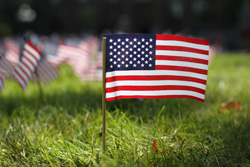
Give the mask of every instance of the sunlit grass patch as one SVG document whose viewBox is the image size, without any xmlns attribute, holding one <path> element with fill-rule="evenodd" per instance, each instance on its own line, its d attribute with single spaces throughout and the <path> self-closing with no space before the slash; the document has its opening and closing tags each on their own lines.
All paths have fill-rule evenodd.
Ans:
<svg viewBox="0 0 250 167">
<path fill-rule="evenodd" d="M 106 154 L 104 158 L 107 166 L 249 166 L 250 156 L 250 123 L 249 119 L 250 109 L 250 79 L 249 75 L 250 69 L 250 55 L 229 54 L 216 56 L 209 68 L 205 103 L 200 102 L 189 99 L 147 99 L 143 100 L 137 99 L 118 100 L 107 103 L 107 119 Z M 7 80 L 5 87 L 0 96 L 0 166 L 103 166 L 102 160 L 102 113 L 101 109 L 102 83 L 81 81 L 74 75 L 72 69 L 68 66 L 60 66 L 61 76 L 48 85 L 42 85 L 45 103 L 41 102 L 38 86 L 31 82 L 24 94 L 16 82 Z M 154 146 L 154 140 L 156 141 L 157 152 Z"/>
</svg>

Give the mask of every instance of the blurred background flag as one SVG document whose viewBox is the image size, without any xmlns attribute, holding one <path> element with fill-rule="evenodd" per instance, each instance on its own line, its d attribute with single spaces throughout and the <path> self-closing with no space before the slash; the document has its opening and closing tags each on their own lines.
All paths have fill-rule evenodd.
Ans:
<svg viewBox="0 0 250 167">
<path fill-rule="evenodd" d="M 0 76 L 4 78 L 6 78 L 10 76 L 13 72 L 15 66 L 9 61 L 4 57 L 1 57 L 0 62 Z"/>
<path fill-rule="evenodd" d="M 88 69 L 91 59 L 91 55 L 90 48 L 87 42 L 86 42 L 84 46 L 77 46 L 76 48 L 76 52 L 75 50 L 74 55 L 72 55 L 68 62 L 72 67 L 77 77 L 78 76 L 79 78 L 83 78 L 83 73 Z"/>
<path fill-rule="evenodd" d="M 97 55 L 99 47 L 99 41 L 97 37 L 95 36 L 91 36 L 83 40 L 79 43 L 78 47 L 81 51 L 81 54 L 78 54 L 71 58 L 69 63 L 72 67 L 74 70 L 76 75 L 83 80 L 94 80 L 93 77 L 95 72 L 96 66 Z"/>
<path fill-rule="evenodd" d="M 47 49 L 51 49 L 53 50 L 55 55 L 48 54 L 51 56 L 48 57 L 48 61 L 52 63 L 53 65 L 57 66 L 68 61 L 69 57 L 73 55 L 76 50 L 75 48 L 65 44 L 62 43 L 58 44 L 58 46 L 54 45 L 53 44 L 54 49 L 51 48 L 53 47 L 51 47 Z"/>
<path fill-rule="evenodd" d="M 43 45 L 44 43 L 43 47 L 43 51 L 48 58 L 52 57 L 52 58 L 56 56 L 58 48 L 58 44 L 59 46 L 58 42 L 53 41 L 49 39 L 42 41 L 44 42 Z"/>
<path fill-rule="evenodd" d="M 109 101 L 117 99 L 130 98 L 190 98 L 204 102 L 208 67 L 209 41 L 202 39 L 192 38 L 175 35 L 135 34 L 125 34 L 121 35 L 106 35 L 107 39 L 106 50 L 106 100 Z"/>
<path fill-rule="evenodd" d="M 102 80 L 102 71 L 103 57 L 102 52 L 98 52 L 98 54 L 96 55 L 94 60 L 91 65 L 90 69 L 86 72 L 85 76 L 85 80 Z"/>
<path fill-rule="evenodd" d="M 19 61 L 19 44 L 11 39 L 10 38 L 6 38 L 4 41 L 4 44 L 6 48 L 5 56 L 7 60 L 11 62 L 13 65 L 17 65 Z"/>
<path fill-rule="evenodd" d="M 4 85 L 5 79 L 4 78 L 0 76 L 0 89 L 2 92 Z"/>
<path fill-rule="evenodd" d="M 100 80 L 100 77 L 96 77 L 98 63 L 95 61 L 99 61 L 98 53 L 99 47 L 99 41 L 98 37 L 92 35 L 88 37 L 83 39 L 75 38 L 70 38 L 65 40 L 65 43 L 60 42 L 56 43 L 57 42 L 47 41 L 45 44 L 44 51 L 47 56 L 47 61 L 53 65 L 56 66 L 65 63 L 70 65 L 74 71 L 76 76 L 83 80 Z"/>
<path fill-rule="evenodd" d="M 0 62 L 0 89 L 2 90 L 4 86 L 5 79 L 11 75 L 12 73 L 13 75 L 13 71 L 15 66 L 9 61 L 4 57 L 1 57 Z"/>
<path fill-rule="evenodd" d="M 57 66 L 63 63 L 67 63 L 67 64 L 71 65 L 77 75 L 80 75 L 82 71 L 82 69 L 86 69 L 89 63 L 90 62 L 88 62 L 90 58 L 87 57 L 89 53 L 89 49 L 86 45 L 84 48 L 77 46 L 69 45 L 64 43 L 60 43 L 55 53 L 56 54 L 55 56 L 51 56 L 51 53 L 48 57 L 48 61 L 52 64 L 56 66 Z"/>
<path fill-rule="evenodd" d="M 89 49 L 89 55 L 93 54 L 91 53 L 96 53 L 98 51 L 99 47 L 99 38 L 96 36 L 91 35 L 91 37 L 90 35 L 87 39 L 83 40 L 79 43 L 79 47 L 84 48 L 87 46 Z"/>
<path fill-rule="evenodd" d="M 59 73 L 56 67 L 46 60 L 46 58 L 42 58 L 39 62 L 36 70 L 37 70 L 36 76 L 37 75 L 39 75 L 35 77 L 37 77 L 44 83 L 46 84 L 52 81 L 59 76 Z"/>
<path fill-rule="evenodd" d="M 22 87 L 23 91 L 25 91 L 27 85 L 34 72 L 39 60 L 40 60 L 41 56 L 41 54 L 35 46 L 30 43 L 31 42 L 26 41 L 24 45 L 24 49 L 22 53 L 22 58 L 20 63 L 15 67 L 14 71 L 14 75 L 16 78 L 21 87 Z"/>
</svg>

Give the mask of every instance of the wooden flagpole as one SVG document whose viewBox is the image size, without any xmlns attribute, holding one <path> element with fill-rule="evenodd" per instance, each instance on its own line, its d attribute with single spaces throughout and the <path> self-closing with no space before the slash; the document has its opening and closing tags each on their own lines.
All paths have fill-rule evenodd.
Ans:
<svg viewBox="0 0 250 167">
<path fill-rule="evenodd" d="M 103 91 L 102 89 L 102 148 L 103 154 L 105 154 L 106 142 L 106 37 L 103 37 L 103 48 L 102 46 L 103 52 L 103 72 L 102 85 L 103 83 L 102 87 Z"/>
<path fill-rule="evenodd" d="M 40 81 L 40 77 L 37 70 L 37 68 L 36 66 L 35 73 L 35 74 L 37 78 L 37 83 L 39 90 L 40 95 L 40 99 L 42 103 L 43 106 L 45 103 L 43 92 L 42 86 Z"/>
</svg>

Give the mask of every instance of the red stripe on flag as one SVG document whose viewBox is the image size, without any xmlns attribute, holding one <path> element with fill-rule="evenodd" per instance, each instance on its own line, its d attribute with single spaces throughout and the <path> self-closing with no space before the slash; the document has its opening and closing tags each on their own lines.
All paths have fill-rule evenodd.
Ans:
<svg viewBox="0 0 250 167">
<path fill-rule="evenodd" d="M 24 69 L 20 66 L 19 67 L 19 68 L 26 77 L 29 78 L 29 76 Z"/>
<path fill-rule="evenodd" d="M 48 67 L 48 63 L 47 65 L 45 61 L 47 60 L 42 60 L 44 61 L 39 63 L 41 64 L 38 65 L 38 71 L 40 75 L 39 77 L 43 80 L 43 82 L 47 83 L 54 79 L 53 75 L 53 71 L 49 65 Z"/>
<path fill-rule="evenodd" d="M 24 57 L 22 58 L 26 60 L 33 66 L 31 67 L 35 67 L 35 65 L 31 60 L 26 57 Z M 23 60 L 22 62 L 24 62 Z"/>
<path fill-rule="evenodd" d="M 166 35 L 156 34 L 156 40 L 173 40 L 185 42 L 188 42 L 196 44 L 209 45 L 209 40 L 203 39 L 199 39 L 195 38 L 187 37 L 176 35 Z"/>
<path fill-rule="evenodd" d="M 33 49 L 40 55 L 41 54 L 39 50 L 28 41 L 27 40 L 25 44 L 29 45 L 32 49 Z M 26 48 L 25 50 L 27 50 Z"/>
<path fill-rule="evenodd" d="M 186 57 L 176 56 L 170 56 L 160 55 L 156 55 L 156 60 L 166 60 L 181 61 L 190 62 L 203 64 L 207 65 L 208 64 L 208 60 L 206 60 L 195 58 Z"/>
<path fill-rule="evenodd" d="M 31 52 L 26 49 L 25 50 L 28 54 L 28 55 L 33 57 L 37 62 L 38 60 L 38 58 L 31 53 Z M 25 56 L 28 60 L 28 56 L 26 55 Z"/>
<path fill-rule="evenodd" d="M 189 81 L 198 83 L 206 85 L 206 80 L 199 79 L 197 78 L 181 76 L 164 75 L 160 75 L 158 76 L 118 76 L 110 77 L 106 78 L 106 83 L 111 82 L 118 81 L 135 80 L 139 80 L 137 81 L 142 80 L 140 81 L 147 80 L 174 80 L 185 81 Z"/>
<path fill-rule="evenodd" d="M 33 69 L 31 69 L 23 60 L 22 63 L 27 69 L 28 67 L 28 69 L 32 74 Z M 27 61 L 29 61 L 28 59 Z"/>
<path fill-rule="evenodd" d="M 14 74 L 17 78 L 19 84 L 19 86 L 20 84 L 24 91 L 28 83 L 30 78 L 32 77 L 32 73 L 33 73 L 40 58 L 40 52 L 30 43 L 26 41 L 25 43 L 24 50 L 25 52 L 26 50 L 26 54 L 22 53 L 23 55 L 22 59 L 19 65 L 17 65 L 14 71 Z M 30 63 L 30 67 L 29 64 L 25 62 L 25 60 Z M 26 72 L 24 68 L 27 68 L 27 72 Z M 30 47 L 28 50 L 27 47 Z M 33 59 L 34 58 L 33 62 L 31 59 Z M 19 70 L 21 71 L 18 71 Z"/>
<path fill-rule="evenodd" d="M 200 69 L 188 67 L 175 66 L 161 65 L 156 65 L 155 68 L 155 70 L 173 70 L 180 71 L 193 72 L 195 73 L 207 75 L 207 70 Z"/>
<path fill-rule="evenodd" d="M 25 86 L 27 83 L 26 81 L 18 71 L 19 70 L 14 69 L 14 71 L 21 79 L 24 83 L 25 85 L 22 86 L 21 84 L 21 83 L 18 82 L 23 89 L 24 87 L 23 86 Z"/>
</svg>

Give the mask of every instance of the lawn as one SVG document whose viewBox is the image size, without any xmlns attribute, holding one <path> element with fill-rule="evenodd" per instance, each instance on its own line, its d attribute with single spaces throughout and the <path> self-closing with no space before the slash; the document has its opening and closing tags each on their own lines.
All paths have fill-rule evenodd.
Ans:
<svg viewBox="0 0 250 167">
<path fill-rule="evenodd" d="M 107 115 L 106 154 L 102 155 L 102 102 L 102 83 L 81 81 L 73 75 L 72 69 L 66 65 L 60 67 L 61 76 L 48 85 L 42 85 L 44 97 L 44 103 L 41 99 L 38 86 L 31 82 L 24 94 L 17 83 L 7 80 L 3 91 L 0 95 L 0 166 L 105 166 L 151 166 L 250 166 L 250 62 L 250 54 L 220 54 L 215 57 L 209 67 L 205 103 L 189 99 L 132 99 L 112 101 L 107 103 Z"/>
</svg>

